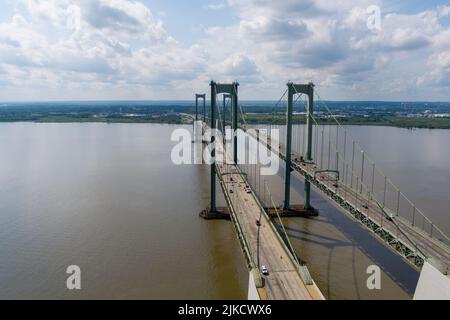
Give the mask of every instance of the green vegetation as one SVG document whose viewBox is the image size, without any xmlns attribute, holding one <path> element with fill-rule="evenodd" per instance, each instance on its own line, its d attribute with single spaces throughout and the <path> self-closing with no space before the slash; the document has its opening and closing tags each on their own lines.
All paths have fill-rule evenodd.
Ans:
<svg viewBox="0 0 450 320">
<path fill-rule="evenodd" d="M 387 118 L 383 125 L 387 125 L 406 128 L 415 128 L 446 129 L 450 129 L 450 118 L 397 118 L 391 117 L 393 118 Z M 376 124 L 378 123 L 373 123 Z"/>
<path fill-rule="evenodd" d="M 345 117 L 337 119 L 343 125 L 362 125 L 385 126 L 390 126 L 404 128 L 418 128 L 441 129 L 450 129 L 450 118 L 419 118 L 397 117 L 391 117 L 387 116 L 385 117 Z M 284 115 L 251 114 L 245 116 L 245 119 L 248 124 L 268 124 L 281 125 L 286 123 L 286 116 Z M 322 125 L 336 125 L 335 119 L 329 118 L 320 118 L 316 121 Z M 293 124 L 302 124 L 306 123 L 306 116 L 293 116 Z"/>
<path fill-rule="evenodd" d="M 57 115 L 51 116 L 51 115 L 33 118 L 7 117 L 0 117 L 0 122 L 26 122 L 49 123 L 147 123 L 170 124 L 187 124 L 192 123 L 192 117 L 187 115 L 173 114 L 168 115 L 163 115 L 155 117 L 150 116 L 134 117 L 108 116 L 100 116 L 92 117 L 94 116 L 64 115 Z"/>
<path fill-rule="evenodd" d="M 194 116 L 195 108 L 191 102 L 178 102 L 174 101 L 152 102 L 139 101 L 135 102 L 105 101 L 98 102 L 60 102 L 48 103 L 44 102 L 28 103 L 14 103 L 0 105 L 0 122 L 36 122 L 69 123 L 73 122 L 124 123 L 191 124 Z M 405 128 L 431 128 L 450 129 L 450 118 L 441 118 L 433 117 L 434 114 L 450 115 L 450 105 L 446 103 L 410 103 L 406 104 L 389 102 L 328 102 L 332 113 L 337 115 L 340 122 L 344 125 L 360 125 L 389 126 Z M 286 123 L 285 109 L 281 107 L 275 111 L 271 102 L 246 102 L 242 109 L 246 111 L 245 120 L 249 125 L 266 124 L 282 125 Z M 328 111 L 318 108 L 316 118 L 319 124 L 330 125 L 336 125 L 335 120 L 329 117 L 325 117 Z M 305 115 L 300 113 L 305 111 L 303 105 L 297 105 L 294 110 L 293 124 L 304 124 L 306 119 Z M 229 107 L 226 116 L 229 122 L 231 118 Z M 199 116 L 203 116 L 201 109 Z M 218 114 L 219 118 L 224 116 Z"/>
<path fill-rule="evenodd" d="M 0 122 L 16 122 L 20 121 L 25 122 L 52 123 L 147 123 L 170 124 L 191 124 L 193 117 L 185 114 L 164 114 L 157 116 L 149 116 L 129 117 L 117 115 L 111 116 L 74 115 L 47 115 L 40 117 L 0 117 Z M 339 118 L 339 122 L 343 125 L 360 125 L 383 126 L 390 126 L 404 128 L 450 129 L 450 118 L 418 118 L 396 117 L 343 117 Z M 286 123 L 286 116 L 281 114 L 276 115 L 262 114 L 249 114 L 245 116 L 246 123 L 251 125 L 264 124 L 282 125 Z M 335 119 L 329 118 L 317 118 L 318 123 L 322 125 L 336 125 Z M 293 118 L 293 124 L 303 124 L 307 122 L 305 116 L 296 115 Z"/>
</svg>

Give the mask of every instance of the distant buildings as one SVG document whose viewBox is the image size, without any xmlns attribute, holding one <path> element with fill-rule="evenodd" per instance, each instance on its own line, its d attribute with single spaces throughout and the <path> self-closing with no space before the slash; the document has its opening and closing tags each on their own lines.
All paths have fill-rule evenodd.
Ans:
<svg viewBox="0 0 450 320">
<path fill-rule="evenodd" d="M 434 114 L 433 117 L 436 118 L 450 118 L 450 113 L 444 113 L 440 114 Z"/>
</svg>

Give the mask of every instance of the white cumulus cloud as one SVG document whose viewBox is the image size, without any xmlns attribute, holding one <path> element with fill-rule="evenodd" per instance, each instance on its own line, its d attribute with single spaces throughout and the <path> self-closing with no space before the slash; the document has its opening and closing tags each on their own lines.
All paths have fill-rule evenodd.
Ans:
<svg viewBox="0 0 450 320">
<path fill-rule="evenodd" d="M 19 0 L 12 15 L 0 22 L 0 71 L 2 75 L 0 99 L 34 98 L 38 99 L 189 98 L 194 91 L 205 91 L 211 78 L 219 81 L 240 80 L 243 98 L 279 98 L 288 80 L 303 82 L 313 80 L 328 99 L 450 99 L 450 28 L 448 24 L 450 5 L 431 6 L 422 12 L 407 13 L 390 10 L 390 2 L 386 0 L 279 0 L 249 0 L 205 1 L 203 7 L 212 10 L 227 9 L 236 17 L 225 26 L 207 25 L 203 37 L 190 46 L 182 45 L 167 31 L 163 19 L 170 18 L 170 11 L 166 15 L 154 14 L 151 7 L 138 0 Z M 367 29 L 367 8 L 374 5 L 381 8 L 381 30 Z"/>
</svg>

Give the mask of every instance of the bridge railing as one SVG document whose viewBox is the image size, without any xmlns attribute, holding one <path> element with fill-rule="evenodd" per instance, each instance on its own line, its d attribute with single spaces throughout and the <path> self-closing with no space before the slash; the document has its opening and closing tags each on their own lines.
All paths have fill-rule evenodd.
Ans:
<svg viewBox="0 0 450 320">
<path fill-rule="evenodd" d="M 339 178 L 339 183 L 352 190 L 364 199 L 371 200 L 376 200 L 382 207 L 384 211 L 392 217 L 403 220 L 417 231 L 425 236 L 429 237 L 448 247 L 450 246 L 450 241 L 447 235 L 411 201 L 389 177 L 385 174 L 380 169 L 361 147 L 358 142 L 352 139 L 346 128 L 339 126 L 327 126 L 321 130 L 325 130 L 320 134 L 324 133 L 324 139 L 320 139 L 316 147 L 321 149 L 314 152 L 320 155 L 320 159 L 316 159 L 315 161 L 321 169 L 332 170 L 336 170 L 340 173 Z"/>
<path fill-rule="evenodd" d="M 337 170 L 340 174 L 339 181 L 362 196 L 382 204 L 382 210 L 391 216 L 404 221 L 418 232 L 437 241 L 448 249 L 450 245 L 450 240 L 446 233 L 442 230 L 413 203 L 372 160 L 356 140 L 350 134 L 346 126 L 345 128 L 317 94 L 319 103 L 324 109 L 322 114 L 328 119 L 334 120 L 334 125 L 319 125 L 320 120 L 313 116 L 314 126 L 313 149 L 314 161 L 321 169 L 330 170 Z"/>
<path fill-rule="evenodd" d="M 344 198 L 350 198 L 350 192 L 353 196 L 353 201 L 357 200 L 356 205 L 369 216 L 375 217 L 376 212 L 379 219 L 378 223 L 382 225 L 390 222 L 391 217 L 402 220 L 417 232 L 426 237 L 432 238 L 437 243 L 446 247 L 450 247 L 450 241 L 447 235 L 412 202 L 380 169 L 355 140 L 353 140 L 345 127 L 334 125 L 321 125 L 315 124 L 313 130 L 314 134 L 313 141 L 313 161 L 319 170 L 340 172 L 338 177 L 331 173 L 325 175 L 327 179 L 336 179 L 340 187 L 336 188 L 336 193 Z M 292 146 L 294 158 L 306 157 L 306 144 L 305 140 L 306 125 L 296 123 L 293 127 L 293 139 Z M 256 125 L 251 127 L 257 129 L 264 129 L 268 132 L 272 129 L 279 129 L 280 145 L 284 144 L 283 138 L 286 133 L 286 125 Z M 380 204 L 382 208 L 377 207 L 374 203 Z M 264 139 L 263 134 L 260 139 Z"/>
<path fill-rule="evenodd" d="M 428 217 L 390 180 L 367 154 L 357 141 L 350 134 L 347 128 L 342 125 L 325 105 L 326 110 L 324 113 L 328 124 L 330 118 L 336 121 L 334 125 L 323 125 L 319 123 L 321 119 L 313 116 L 313 143 L 312 150 L 313 160 L 318 170 L 339 171 L 338 183 L 344 187 L 335 191 L 340 194 L 351 191 L 358 200 L 363 209 L 370 215 L 374 211 L 381 210 L 388 220 L 394 218 L 403 221 L 416 231 L 426 237 L 432 238 L 437 243 L 448 249 L 450 245 L 450 240 L 446 233 L 442 230 Z M 306 158 L 306 125 L 298 123 L 293 125 L 293 134 L 292 147 L 294 155 Z M 240 105 L 241 117 L 246 127 L 263 128 L 268 132 L 272 129 L 279 129 L 280 145 L 285 143 L 286 125 L 270 125 L 248 126 L 245 122 L 245 116 Z M 381 209 L 377 207 L 372 208 L 374 202 L 381 205 Z M 302 122 L 306 119 L 299 117 Z M 218 113 L 221 122 L 220 113 Z M 260 188 L 259 184 L 255 185 Z"/>
<path fill-rule="evenodd" d="M 262 210 L 261 214 L 265 215 L 270 218 L 266 208 L 273 208 L 276 214 L 278 222 L 279 223 L 271 225 L 278 230 L 277 234 L 285 247 L 288 251 L 294 263 L 299 267 L 301 266 L 297 256 L 297 254 L 292 244 L 288 234 L 285 228 L 279 213 L 279 209 L 281 206 L 280 202 L 274 197 L 269 183 L 264 177 L 260 175 L 261 165 L 257 164 L 240 164 L 238 167 L 246 177 L 248 183 L 252 190 L 255 197 L 260 205 Z"/>
<path fill-rule="evenodd" d="M 255 268 L 257 265 L 256 252 L 255 254 L 254 248 L 251 243 L 247 240 L 250 239 L 249 235 L 249 231 L 246 227 L 239 219 L 238 215 L 233 215 L 233 211 L 235 213 L 241 212 L 245 212 L 243 205 L 244 201 L 241 197 L 237 191 L 232 193 L 228 193 L 231 199 L 230 204 L 232 212 L 231 212 L 233 219 L 236 219 L 235 223 L 236 223 L 238 229 L 238 233 L 242 233 L 241 240 L 244 244 L 245 250 L 249 260 L 249 264 L 250 268 Z M 231 169 L 233 166 L 225 164 L 223 167 L 225 171 L 221 174 L 227 175 L 231 173 L 239 173 L 234 170 L 232 172 Z M 229 182 L 232 183 L 238 183 L 236 182 Z M 230 186 L 226 186 L 227 189 Z"/>
</svg>

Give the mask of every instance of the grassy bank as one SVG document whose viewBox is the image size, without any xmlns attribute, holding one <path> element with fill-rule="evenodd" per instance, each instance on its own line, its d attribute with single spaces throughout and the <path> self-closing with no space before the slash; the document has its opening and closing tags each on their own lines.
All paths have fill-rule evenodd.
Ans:
<svg viewBox="0 0 450 320">
<path fill-rule="evenodd" d="M 54 116 L 30 117 L 1 117 L 0 122 L 25 122 L 48 123 L 144 123 L 167 124 L 187 124 L 192 123 L 192 117 L 185 115 L 164 115 L 156 117 L 149 116 L 131 117 L 112 116 L 108 117 L 96 116 L 98 117 L 77 115 L 78 116 L 62 115 L 56 115 Z"/>
<path fill-rule="evenodd" d="M 441 129 L 450 129 L 450 118 L 417 118 L 395 117 L 349 117 L 345 118 L 338 118 L 339 122 L 343 125 L 362 125 L 385 126 L 390 126 L 404 128 L 418 128 Z M 286 117 L 283 115 L 250 114 L 245 117 L 247 124 L 270 124 L 281 125 L 286 123 Z M 317 122 L 322 125 L 335 125 L 336 123 L 334 119 L 328 118 L 317 119 Z M 302 124 L 306 123 L 306 116 L 293 116 L 293 124 Z"/>
<path fill-rule="evenodd" d="M 192 124 L 192 117 L 185 114 L 171 114 L 169 115 L 129 117 L 123 117 L 119 115 L 109 116 L 75 115 L 52 115 L 24 117 L 0 117 L 0 122 L 27 122 L 50 123 L 144 123 L 167 124 Z M 420 118 L 390 117 L 355 117 L 339 118 L 340 123 L 344 125 L 360 125 L 383 126 L 388 126 L 404 128 L 450 129 L 450 118 Z M 246 122 L 253 125 L 264 124 L 282 125 L 286 123 L 286 119 L 285 115 L 250 114 L 245 116 Z M 336 125 L 335 119 L 326 118 L 322 118 L 317 120 L 320 125 Z M 293 117 L 293 124 L 303 124 L 307 122 L 305 116 L 297 115 Z"/>
</svg>

